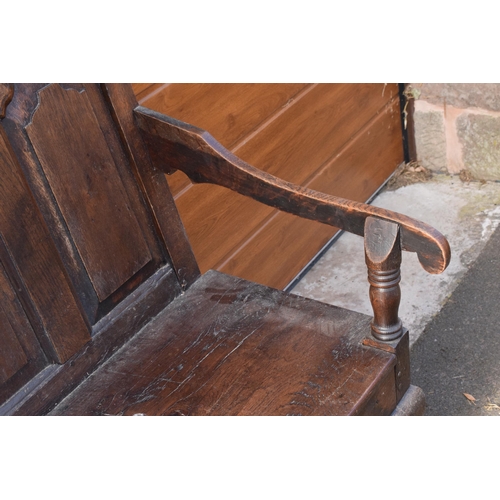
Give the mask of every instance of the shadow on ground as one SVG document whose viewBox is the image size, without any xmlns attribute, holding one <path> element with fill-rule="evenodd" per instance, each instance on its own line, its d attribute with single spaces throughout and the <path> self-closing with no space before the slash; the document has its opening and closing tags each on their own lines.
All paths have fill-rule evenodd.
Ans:
<svg viewBox="0 0 500 500">
<path fill-rule="evenodd" d="M 498 228 L 441 310 L 426 327 L 423 333 L 411 349 L 412 383 L 422 388 L 426 395 L 427 407 L 425 415 L 485 415 L 496 416 L 500 415 L 500 228 Z"/>
</svg>

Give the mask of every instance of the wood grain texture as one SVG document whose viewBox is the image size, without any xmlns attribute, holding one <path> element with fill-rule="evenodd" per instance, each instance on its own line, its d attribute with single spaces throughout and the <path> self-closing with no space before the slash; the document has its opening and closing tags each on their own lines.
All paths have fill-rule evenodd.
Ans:
<svg viewBox="0 0 500 500">
<path fill-rule="evenodd" d="M 55 408 L 53 415 L 145 414 L 150 415 L 335 415 L 364 414 L 369 407 L 375 414 L 390 414 L 395 405 L 394 354 L 362 346 L 361 341 L 368 327 L 369 317 L 292 295 L 211 271 L 198 280 L 187 293 L 177 299 L 122 350 Z M 190 314 L 195 303 L 198 311 L 196 316 Z"/>
<path fill-rule="evenodd" d="M 355 206 L 295 186 L 252 168 L 232 155 L 197 128 L 165 122 L 164 117 L 133 110 L 137 103 L 130 87 L 116 84 L 17 86 L 0 133 L 0 174 L 0 328 L 8 353 L 0 385 L 0 414 L 41 414 L 264 415 L 390 415 L 405 392 L 409 379 L 408 342 L 386 345 L 362 343 L 369 331 L 370 317 L 310 300 L 213 271 L 200 276 L 163 174 L 188 160 L 187 174 L 195 181 L 217 182 L 238 192 L 225 191 L 241 200 L 247 194 L 250 206 L 264 200 L 269 229 L 277 207 L 290 219 L 298 215 L 324 222 L 347 224 L 354 217 L 354 229 L 371 216 L 363 205 Z M 150 260 L 115 289 L 99 306 L 102 314 L 85 331 L 93 334 L 90 342 L 82 343 L 62 365 L 49 365 L 35 338 L 48 339 L 56 361 L 60 359 L 58 334 L 65 326 L 68 345 L 75 349 L 78 338 L 73 329 L 83 322 L 84 304 L 77 302 L 84 280 L 75 279 L 72 268 L 84 264 L 65 242 L 67 206 L 78 212 L 74 194 L 62 191 L 71 181 L 78 187 L 94 177 L 94 162 L 86 163 L 85 147 L 111 167 L 103 180 L 118 179 L 118 188 L 107 194 L 123 199 L 135 222 Z M 344 145 L 312 174 L 295 171 L 310 184 L 329 178 L 329 165 L 348 155 L 355 141 L 346 133 Z M 59 164 L 60 156 L 87 175 L 68 179 L 68 164 Z M 309 86 L 294 105 L 310 97 L 317 86 Z M 64 128 L 66 142 L 55 138 L 57 128 Z M 279 111 L 262 131 L 281 119 Z M 78 143 L 71 155 L 64 142 Z M 103 201 L 103 210 L 112 213 L 115 208 Z M 238 144 L 242 150 L 257 134 Z M 54 325 L 47 325 L 47 314 L 54 315 Z M 93 203 L 83 195 L 80 202 L 86 206 Z M 18 325 L 19 308 L 27 310 Z M 64 173 L 62 181 L 55 176 L 56 168 Z M 123 270 L 123 260 L 116 259 L 116 266 Z M 33 329 L 25 330 L 26 322 L 33 322 Z M 71 323 L 76 310 L 78 323 Z M 96 236 L 89 229 L 86 238 Z"/>
<path fill-rule="evenodd" d="M 358 132 L 362 125 L 369 121 L 390 99 L 389 91 L 382 96 L 382 87 L 371 84 L 345 85 L 318 84 L 261 132 L 235 151 L 238 157 L 261 170 L 294 183 L 302 185 L 322 166 L 339 152 L 344 145 Z"/>
<path fill-rule="evenodd" d="M 210 131 L 222 144 L 231 149 L 267 118 L 277 110 L 290 105 L 297 93 L 306 87 L 306 84 L 292 84 L 286 85 L 270 84 L 171 84 L 161 92 L 149 98 L 142 100 L 141 105 L 186 122 L 195 123 L 200 127 Z"/>
<path fill-rule="evenodd" d="M 364 202 L 390 175 L 403 159 L 398 108 L 397 85 L 342 85 L 309 85 L 298 92 L 285 108 L 279 108 L 255 130 L 232 148 L 240 157 L 259 168 L 269 171 L 285 179 L 305 186 L 327 166 L 342 178 L 342 186 L 352 184 L 359 189 L 339 190 L 334 194 Z M 246 266 L 249 274 L 236 274 L 274 286 L 290 282 L 297 273 L 291 270 L 297 266 L 291 254 L 299 255 L 304 266 L 323 245 L 323 234 L 334 234 L 334 230 L 321 228 L 307 240 L 293 222 L 289 227 L 298 236 L 289 247 L 281 246 L 281 260 L 257 262 L 252 252 L 243 250 L 265 235 L 265 229 L 276 211 L 211 186 L 193 186 L 181 171 L 167 177 L 200 267 L 204 271 L 211 268 L 227 271 L 224 267 L 228 260 L 237 255 L 239 265 L 229 263 L 236 269 L 247 259 L 255 264 Z M 363 151 L 363 155 L 358 155 L 364 167 L 334 161 L 348 145 L 361 135 L 371 144 L 379 142 L 370 140 L 376 135 L 384 145 L 391 139 L 391 156 L 384 150 L 382 164 L 359 140 L 357 147 Z M 193 118 L 190 123 L 200 124 L 195 114 L 204 115 L 208 112 L 199 106 L 184 104 Z M 210 107 L 211 120 L 224 121 L 225 109 Z M 260 271 L 260 265 L 268 266 L 269 274 Z M 238 99 L 243 107 L 245 96 L 241 95 Z M 241 116 L 235 113 L 236 127 Z M 270 241 L 269 253 L 275 252 Z M 241 86 L 229 84 L 228 88 Z M 319 190 L 333 195 L 326 189 Z"/>
<path fill-rule="evenodd" d="M 27 364 L 28 360 L 13 330 L 1 304 L 0 305 L 0 380 L 0 384 L 4 383 L 23 367 Z"/>
<path fill-rule="evenodd" d="M 128 202 L 124 187 L 97 118 L 93 111 L 86 92 L 80 93 L 73 90 L 64 90 L 58 85 L 52 85 L 39 92 L 40 104 L 26 130 L 43 168 L 61 211 L 100 301 L 104 300 L 130 278 L 152 258 L 136 218 Z"/>
<path fill-rule="evenodd" d="M 134 93 L 139 101 L 145 99 L 149 97 L 151 93 L 165 85 L 166 84 L 152 83 L 132 83 L 131 86 Z"/>
<path fill-rule="evenodd" d="M 94 84 L 44 85 L 16 84 L 16 92 L 3 124 L 30 188 L 60 255 L 87 322 L 91 326 L 114 307 L 136 287 L 164 264 L 168 258 L 167 253 L 161 243 L 153 217 L 138 186 L 134 173 L 133 158 L 127 156 L 127 143 L 120 136 L 99 86 Z M 89 139 L 98 146 L 92 135 L 100 135 L 101 148 L 79 162 L 87 167 L 82 183 L 70 173 L 71 182 L 60 183 L 60 169 L 54 169 L 55 162 L 51 162 L 53 172 L 52 181 L 58 189 L 59 201 L 54 195 L 53 189 L 25 130 L 33 126 L 32 117 L 37 115 L 38 93 L 53 92 L 53 87 L 64 89 L 64 93 L 75 93 L 84 101 L 84 106 L 95 126 L 87 138 L 84 131 L 72 129 L 74 134 L 72 148 L 81 153 L 85 141 Z M 104 262 L 112 260 L 113 265 L 121 256 L 122 268 L 108 271 L 115 283 L 102 283 L 99 297 L 89 275 Z M 64 203 L 66 217 L 71 216 L 76 227 L 72 228 L 81 238 L 86 249 L 93 250 L 87 260 L 83 261 L 67 222 L 57 201 Z M 137 241 L 149 257 L 136 273 L 132 264 L 131 276 L 126 268 L 137 249 L 130 248 Z M 86 206 L 85 199 L 97 190 L 85 190 L 89 181 L 98 185 L 97 192 L 106 195 L 101 205 L 93 198 L 85 211 L 81 206 Z M 66 103 L 63 97 L 59 104 L 57 112 L 66 117 L 73 112 L 63 108 L 73 106 L 72 102 Z M 88 159 L 105 158 L 107 163 L 96 172 Z M 123 238 L 113 241 L 113 235 L 120 231 L 103 228 L 107 223 L 113 228 L 117 219 Z M 126 207 L 125 215 L 116 219 L 117 209 Z M 61 192 L 72 200 L 73 204 L 62 201 Z M 56 152 L 50 148 L 49 153 L 56 155 L 67 149 L 59 148 Z M 90 214 L 90 223 L 88 215 L 92 210 L 97 211 L 97 218 Z M 99 181 L 100 175 L 106 177 L 108 183 Z M 71 160 L 75 160 L 75 151 L 70 151 Z M 110 248 L 105 244 L 114 241 L 114 247 Z M 79 223 L 82 216 L 88 225 Z M 101 232 L 95 231 L 96 224 Z"/>
<path fill-rule="evenodd" d="M 23 177 L 22 172 L 2 128 L 0 130 L 0 173 L 2 180 L 0 184 L 0 233 L 28 292 L 31 301 L 44 327 L 44 338 L 40 342 L 48 341 L 44 346 L 48 349 L 48 355 L 63 363 L 90 340 L 89 329 L 83 318 L 64 269 L 41 215 L 32 197 Z M 48 294 L 47 290 L 58 290 L 57 294 Z M 68 323 L 72 326 L 68 333 Z"/>
<path fill-rule="evenodd" d="M 57 403 L 68 394 L 128 341 L 182 292 L 174 272 L 170 267 L 166 266 L 157 272 L 135 290 L 122 302 L 117 306 L 113 313 L 103 318 L 95 325 L 92 341 L 72 357 L 70 362 L 56 367 L 44 381 L 43 385 L 30 393 L 18 404 L 12 407 L 7 407 L 5 413 L 11 415 L 44 415 L 54 408 Z M 0 406 L 0 416 L 3 410 Z"/>
<path fill-rule="evenodd" d="M 401 297 L 400 283 L 401 277 L 400 269 L 401 263 L 400 230 L 397 224 L 369 216 L 365 221 L 365 259 L 368 270 L 368 280 L 370 284 L 370 300 L 374 313 L 374 317 L 371 324 L 372 335 L 379 340 L 390 341 L 399 338 L 403 332 L 402 323 L 398 313 Z"/>
<path fill-rule="evenodd" d="M 306 218 L 334 226 L 359 235 L 364 235 L 364 223 L 366 218 L 371 216 L 397 223 L 400 227 L 402 250 L 416 252 L 423 267 L 430 273 L 440 273 L 447 267 L 450 257 L 450 249 L 446 237 L 430 226 L 404 215 L 360 203 L 328 195 L 289 183 L 249 165 L 224 148 L 209 134 L 205 131 L 139 106 L 136 111 L 139 126 L 149 138 L 149 145 L 156 139 L 156 147 L 165 151 L 171 158 L 170 166 L 174 165 L 188 175 L 193 182 L 210 183 L 218 184 L 273 207 Z"/>
<path fill-rule="evenodd" d="M 42 350 L 32 326 L 15 290 L 12 278 L 12 274 L 8 274 L 3 264 L 6 261 L 3 242 L 0 241 L 0 303 L 2 328 L 0 326 L 0 377 L 4 380 L 0 384 L 0 406 L 47 365 L 47 360 Z"/>
<path fill-rule="evenodd" d="M 306 220 L 277 210 L 232 253 L 212 266 L 219 271 L 282 289 L 309 263 L 311 259 L 337 232 L 337 228 Z M 397 113 L 398 102 L 394 102 L 382 112 L 334 158 L 311 179 L 306 187 L 332 195 L 339 196 L 362 202 L 366 201 L 389 176 L 401 160 L 401 144 L 399 134 L 392 128 L 396 127 L 393 113 Z M 205 261 L 200 260 L 200 265 L 204 271 L 208 268 Z"/>
<path fill-rule="evenodd" d="M 137 104 L 134 95 L 129 87 L 117 84 L 108 84 L 103 87 L 103 91 L 108 98 L 110 108 L 126 148 L 135 173 L 136 181 L 140 187 L 149 209 L 156 230 L 159 235 L 182 288 L 187 288 L 199 277 L 200 271 L 171 194 L 162 172 L 154 169 L 134 120 L 133 110 Z"/>
</svg>

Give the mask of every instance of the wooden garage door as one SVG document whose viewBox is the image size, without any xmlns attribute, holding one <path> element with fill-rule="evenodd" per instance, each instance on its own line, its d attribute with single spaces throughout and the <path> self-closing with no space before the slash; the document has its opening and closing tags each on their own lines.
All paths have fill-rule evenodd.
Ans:
<svg viewBox="0 0 500 500">
<path fill-rule="evenodd" d="M 284 179 L 326 193 L 365 202 L 403 161 L 403 152 L 398 89 L 397 84 L 133 84 L 140 104 L 205 129 L 235 154 L 250 164 Z M 212 268 L 277 288 L 283 288 L 301 271 L 337 231 L 333 228 L 282 213 L 220 187 L 209 185 L 193 185 L 183 173 L 177 172 L 167 178 L 202 272 Z"/>
</svg>

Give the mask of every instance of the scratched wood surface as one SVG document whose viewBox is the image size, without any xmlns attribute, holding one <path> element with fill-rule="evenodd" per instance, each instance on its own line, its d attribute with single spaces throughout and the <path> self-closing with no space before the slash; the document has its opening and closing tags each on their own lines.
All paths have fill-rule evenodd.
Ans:
<svg viewBox="0 0 500 500">
<path fill-rule="evenodd" d="M 184 294 L 178 298 L 121 350 L 53 410 L 52 415 L 234 415 L 335 415 L 362 414 L 367 411 L 376 414 L 389 414 L 396 403 L 394 372 L 396 357 L 390 353 L 361 345 L 371 320 L 368 316 L 313 301 L 210 270 Z M 195 306 L 197 315 L 191 314 Z"/>
</svg>

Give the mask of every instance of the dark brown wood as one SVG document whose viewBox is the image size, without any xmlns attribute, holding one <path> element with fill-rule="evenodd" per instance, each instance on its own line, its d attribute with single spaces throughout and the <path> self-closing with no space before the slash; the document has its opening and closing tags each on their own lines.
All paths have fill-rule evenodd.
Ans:
<svg viewBox="0 0 500 500">
<path fill-rule="evenodd" d="M 27 295 L 44 327 L 44 336 L 39 340 L 43 343 L 49 357 L 60 362 L 66 361 L 90 340 L 89 328 L 83 319 L 72 289 L 68 282 L 64 268 L 51 239 L 38 208 L 29 191 L 16 158 L 2 129 L 0 129 L 0 199 L 0 233 L 16 267 Z M 58 294 L 48 293 L 48 290 L 57 290 Z M 72 325 L 69 333 L 67 324 Z"/>
<path fill-rule="evenodd" d="M 365 223 L 365 259 L 368 269 L 368 280 L 370 284 L 370 299 L 374 314 L 371 326 L 373 336 L 380 340 L 390 341 L 399 338 L 402 334 L 402 323 L 398 315 L 401 293 L 399 284 L 401 277 L 400 269 L 401 261 L 400 232 L 397 224 L 367 216 Z"/>
<path fill-rule="evenodd" d="M 47 372 L 41 380 L 40 387 L 36 387 L 14 404 L 6 403 L 0 407 L 0 415 L 6 414 L 19 415 L 42 415 L 52 410 L 59 401 L 68 394 L 117 351 L 182 292 L 172 268 L 164 267 L 136 289 L 124 301 L 119 304 L 115 310 L 97 323 L 92 341 L 83 349 L 78 352 L 70 361 Z"/>
<path fill-rule="evenodd" d="M 210 270 L 182 296 L 177 299 L 146 327 L 141 333 L 57 407 L 51 414 L 96 415 L 110 414 L 115 415 L 341 415 L 370 413 L 390 415 L 396 398 L 394 375 L 396 355 L 360 345 L 369 327 L 370 317 L 288 294 Z M 193 304 L 197 304 L 197 315 L 191 314 Z"/>
<path fill-rule="evenodd" d="M 39 105 L 26 129 L 60 209 L 98 297 L 101 303 L 149 262 L 152 258 L 136 218 L 127 200 L 125 189 L 86 92 L 81 93 L 75 90 L 65 90 L 58 85 L 50 85 L 39 92 Z M 81 129 L 85 130 L 88 143 L 81 141 Z M 92 144 L 91 150 L 87 144 Z"/>
<path fill-rule="evenodd" d="M 18 371 L 26 365 L 28 361 L 20 343 L 19 342 L 12 328 L 4 311 L 0 305 L 0 331 L 2 331 L 2 336 L 0 340 L 0 385 L 10 378 Z"/>
<path fill-rule="evenodd" d="M 7 106 L 12 99 L 14 92 L 14 88 L 13 84 L 0 83 L 0 119 L 4 118 Z"/>
<path fill-rule="evenodd" d="M 4 252 L 0 252 L 0 352 L 0 393 L 0 402 L 5 401 L 41 371 L 48 363 L 28 317 L 26 314 L 6 271 L 4 266 L 5 256 Z M 1 241 L 0 246 L 4 246 Z"/>
<path fill-rule="evenodd" d="M 247 164 L 220 145 L 209 133 L 198 128 L 142 107 L 137 107 L 136 112 L 138 125 L 145 134 L 150 147 L 163 149 L 169 160 L 169 168 L 176 168 L 186 173 L 193 182 L 218 184 L 266 204 L 302 217 L 318 221 L 363 236 L 365 219 L 370 216 L 397 223 L 400 227 L 402 250 L 416 252 L 423 267 L 430 273 L 440 273 L 446 269 L 450 258 L 450 249 L 446 238 L 431 226 L 398 213 L 328 195 L 301 187 L 274 177 Z"/>
<path fill-rule="evenodd" d="M 408 330 L 403 328 L 403 334 L 397 339 L 390 341 L 385 341 L 369 336 L 362 341 L 363 345 L 382 350 L 396 355 L 397 361 L 394 370 L 394 378 L 396 385 L 396 402 L 399 403 L 410 386 L 410 360 L 409 337 Z"/>
<path fill-rule="evenodd" d="M 162 172 L 157 170 L 153 169 L 147 150 L 138 133 L 134 120 L 133 110 L 137 104 L 134 95 L 129 87 L 116 84 L 106 84 L 102 87 L 109 101 L 112 113 L 126 148 L 136 176 L 136 180 L 141 188 L 150 210 L 157 230 L 167 250 L 169 258 L 177 275 L 182 288 L 188 288 L 200 275 L 200 271 L 179 216 L 171 194 Z"/>
<path fill-rule="evenodd" d="M 408 249 L 425 254 L 429 268 L 439 270 L 447 262 L 441 239 L 422 225 L 408 218 L 298 187 L 252 168 L 229 154 L 204 132 L 138 108 L 131 87 L 117 84 L 17 84 L 0 131 L 0 414 L 19 415 L 45 414 L 252 415 L 391 415 L 409 387 L 408 332 L 396 340 L 380 341 L 370 335 L 370 317 L 300 297 L 214 271 L 200 274 L 163 174 L 172 168 L 185 170 L 194 181 L 213 182 L 235 189 L 234 197 L 244 194 L 268 204 L 271 217 L 275 208 L 321 222 L 365 234 L 369 267 L 380 293 L 380 272 L 394 267 L 398 256 L 399 229 Z M 374 325 L 387 323 L 397 295 L 394 290 L 377 301 Z M 306 182 L 321 184 L 329 176 L 328 163 Z M 350 146 L 345 146 L 345 157 L 356 158 Z M 376 242 L 378 225 L 383 242 Z"/>
</svg>

